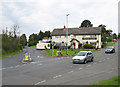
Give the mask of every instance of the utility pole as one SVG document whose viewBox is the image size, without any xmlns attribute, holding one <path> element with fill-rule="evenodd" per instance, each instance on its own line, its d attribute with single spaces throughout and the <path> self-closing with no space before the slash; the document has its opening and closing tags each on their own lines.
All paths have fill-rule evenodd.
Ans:
<svg viewBox="0 0 120 87">
<path fill-rule="evenodd" d="M 67 52 L 66 52 L 68 56 L 68 19 L 69 14 L 66 14 L 66 27 L 67 25 L 66 32 L 66 37 L 67 41 L 66 39 L 67 43 L 66 41 L 67 51 L 66 49 Z"/>
</svg>

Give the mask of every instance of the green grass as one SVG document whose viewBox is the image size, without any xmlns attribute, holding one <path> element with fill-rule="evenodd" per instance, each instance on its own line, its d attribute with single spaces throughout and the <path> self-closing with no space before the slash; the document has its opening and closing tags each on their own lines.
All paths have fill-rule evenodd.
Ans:
<svg viewBox="0 0 120 87">
<path fill-rule="evenodd" d="M 29 47 L 36 47 L 36 45 L 32 46 Z"/>
<path fill-rule="evenodd" d="M 108 41 L 107 46 L 114 46 L 116 42 L 109 42 Z"/>
<path fill-rule="evenodd" d="M 6 54 L 3 54 L 1 58 L 0 56 L 0 59 L 7 58 L 5 57 L 10 57 L 18 54 L 22 52 L 22 50 L 20 50 L 18 51 Z"/>
<path fill-rule="evenodd" d="M 116 76 L 111 78 L 110 79 L 104 80 L 100 82 L 94 84 L 92 85 L 120 85 L 120 84 L 118 84 L 118 78 L 120 81 L 119 77 L 120 79 L 120 76 Z"/>
<path fill-rule="evenodd" d="M 73 51 L 70 49 L 68 49 L 68 55 L 71 56 L 75 56 L 75 54 L 76 54 L 80 51 L 92 51 L 93 52 L 97 50 L 93 49 L 74 49 Z M 54 53 L 53 52 L 50 48 L 49 50 L 45 50 L 45 52 L 48 56 L 52 56 L 52 52 L 54 55 L 56 55 L 56 52 L 59 51 L 61 50 L 60 49 L 56 49 L 55 48 Z M 66 49 L 62 50 L 61 51 L 62 51 L 62 55 L 65 56 L 66 56 Z"/>
</svg>

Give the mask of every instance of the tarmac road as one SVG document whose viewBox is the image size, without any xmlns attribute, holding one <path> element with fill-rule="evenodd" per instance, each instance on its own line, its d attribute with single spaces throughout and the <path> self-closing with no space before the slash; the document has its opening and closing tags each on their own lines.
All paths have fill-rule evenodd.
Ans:
<svg viewBox="0 0 120 87">
<path fill-rule="evenodd" d="M 50 57 L 46 56 L 44 52 L 40 50 L 37 50 L 33 47 L 26 48 L 23 52 L 15 56 L 10 58 L 6 58 L 2 60 L 2 69 L 1 68 L 0 70 L 2 70 L 2 83 L 4 85 L 89 85 L 118 75 L 118 43 L 116 43 L 115 48 L 116 48 L 116 52 L 112 54 L 105 54 L 104 51 L 106 49 L 101 49 L 100 51 L 94 52 L 94 62 L 90 62 L 86 64 L 73 64 L 71 58 L 73 57 L 60 57 L 54 58 L 56 57 Z M 25 52 L 29 52 L 34 62 L 26 64 L 24 64 L 21 62 L 24 56 Z"/>
</svg>

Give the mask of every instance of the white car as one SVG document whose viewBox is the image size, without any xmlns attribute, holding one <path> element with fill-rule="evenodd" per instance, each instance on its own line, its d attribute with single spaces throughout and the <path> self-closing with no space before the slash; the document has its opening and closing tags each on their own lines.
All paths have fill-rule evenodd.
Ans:
<svg viewBox="0 0 120 87">
<path fill-rule="evenodd" d="M 84 64 L 88 62 L 89 61 L 91 61 L 92 62 L 94 58 L 93 55 L 94 54 L 90 51 L 80 51 L 77 55 L 72 58 L 73 64 L 76 63 L 84 63 Z"/>
</svg>

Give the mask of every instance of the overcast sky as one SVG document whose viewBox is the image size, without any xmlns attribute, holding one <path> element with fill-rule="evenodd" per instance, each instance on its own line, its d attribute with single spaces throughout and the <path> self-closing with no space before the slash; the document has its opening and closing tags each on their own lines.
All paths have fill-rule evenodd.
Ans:
<svg viewBox="0 0 120 87">
<path fill-rule="evenodd" d="M 0 28 L 10 27 L 14 24 L 18 24 L 20 26 L 21 34 L 24 33 L 28 36 L 33 33 L 37 33 L 41 30 L 44 31 L 48 30 L 52 31 L 55 28 L 63 28 L 66 23 L 66 14 L 70 14 L 68 18 L 68 26 L 71 27 L 78 27 L 80 26 L 82 21 L 86 19 L 90 20 L 94 27 L 98 27 L 101 23 L 102 24 L 106 25 L 106 29 L 110 29 L 114 31 L 112 32 L 118 33 L 118 0 L 3 0 L 1 3 L 0 8 L 1 12 L 0 13 L 1 14 L 0 17 L 2 23 L 0 23 Z"/>
</svg>

